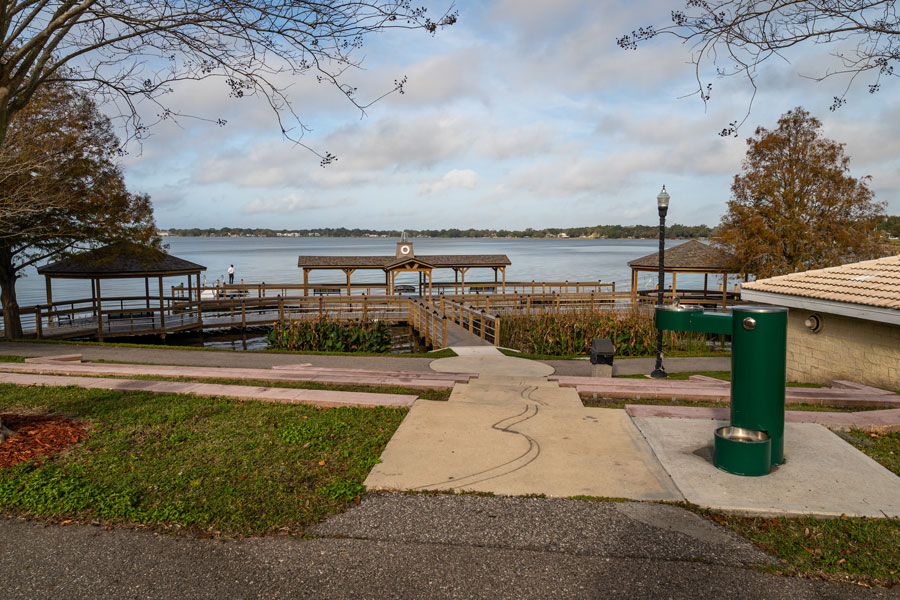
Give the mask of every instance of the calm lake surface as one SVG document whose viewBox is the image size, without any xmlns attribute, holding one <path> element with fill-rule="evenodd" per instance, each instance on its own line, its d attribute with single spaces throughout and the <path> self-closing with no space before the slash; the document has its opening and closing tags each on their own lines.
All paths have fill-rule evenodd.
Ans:
<svg viewBox="0 0 900 600">
<path fill-rule="evenodd" d="M 415 254 L 506 254 L 513 264 L 507 270 L 507 281 L 591 281 L 616 282 L 616 288 L 624 290 L 630 287 L 630 271 L 627 262 L 658 251 L 658 242 L 654 240 L 510 239 L 412 239 Z M 302 272 L 297 266 L 298 255 L 394 255 L 398 239 L 384 238 L 166 238 L 170 254 L 206 266 L 205 277 L 209 286 L 224 278 L 229 264 L 235 264 L 235 282 L 243 279 L 245 283 L 302 283 Z M 19 303 L 23 306 L 46 302 L 45 283 L 33 268 L 16 284 Z M 53 301 L 90 297 L 89 281 L 54 279 L 53 284 Z M 144 294 L 143 280 L 106 280 L 101 283 L 104 296 Z M 310 281 L 318 283 L 344 283 L 344 275 L 339 271 L 311 272 Z M 357 271 L 353 276 L 353 283 L 384 283 L 384 275 L 379 271 Z M 467 273 L 466 281 L 493 281 L 493 271 L 473 269 Z M 680 275 L 677 287 L 703 287 L 702 276 Z M 642 289 L 655 287 L 656 275 L 642 272 L 639 285 Z M 449 269 L 435 271 L 435 281 L 453 281 L 453 272 Z M 417 274 L 405 274 L 397 277 L 397 284 L 417 282 Z M 185 282 L 186 277 L 164 279 L 165 288 Z M 710 277 L 710 288 L 718 287 L 720 277 Z M 666 248 L 684 243 L 678 240 L 667 242 Z"/>
</svg>

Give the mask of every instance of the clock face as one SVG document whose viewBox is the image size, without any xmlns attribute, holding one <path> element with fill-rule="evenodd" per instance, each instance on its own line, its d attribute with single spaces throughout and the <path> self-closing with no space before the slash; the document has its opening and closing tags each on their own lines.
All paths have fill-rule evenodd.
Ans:
<svg viewBox="0 0 900 600">
<path fill-rule="evenodd" d="M 400 247 L 400 251 L 402 255 L 407 255 L 411 252 L 411 247 L 408 245 L 404 245 Z"/>
</svg>

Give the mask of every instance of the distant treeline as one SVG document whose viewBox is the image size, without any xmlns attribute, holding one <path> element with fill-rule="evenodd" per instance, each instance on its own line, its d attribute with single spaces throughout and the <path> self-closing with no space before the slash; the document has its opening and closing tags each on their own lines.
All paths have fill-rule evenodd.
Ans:
<svg viewBox="0 0 900 600">
<path fill-rule="evenodd" d="M 410 237 L 453 238 L 480 238 L 491 237 L 534 238 L 557 237 L 563 234 L 568 237 L 589 237 L 615 239 L 632 238 L 655 239 L 658 235 L 658 227 L 649 225 L 599 225 L 588 227 L 513 230 L 469 229 L 447 229 L 405 230 Z M 263 228 L 226 228 L 197 228 L 181 229 L 173 228 L 167 230 L 170 236 L 193 237 L 214 236 L 218 237 L 237 236 L 279 237 L 285 236 L 316 237 L 368 237 L 375 236 L 398 237 L 402 234 L 400 230 L 389 230 L 330 228 L 279 230 Z M 676 224 L 666 227 L 666 237 L 672 239 L 706 238 L 710 236 L 713 230 L 706 225 L 690 226 Z"/>
</svg>

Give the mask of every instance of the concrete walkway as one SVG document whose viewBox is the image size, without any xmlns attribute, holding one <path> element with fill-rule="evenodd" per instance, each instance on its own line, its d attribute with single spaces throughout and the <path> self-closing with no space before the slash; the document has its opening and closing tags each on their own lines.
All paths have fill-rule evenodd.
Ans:
<svg viewBox="0 0 900 600">
<path fill-rule="evenodd" d="M 546 380 L 546 365 L 480 350 L 458 349 L 459 357 L 434 361 L 446 369 L 463 368 L 479 372 L 479 378 L 455 386 L 448 403 L 420 401 L 415 404 L 383 452 L 380 463 L 373 468 L 365 482 L 368 489 L 403 490 L 466 490 L 508 495 L 542 494 L 559 497 L 576 496 L 622 497 L 643 500 L 678 500 L 682 497 L 624 411 L 584 408 L 575 389 L 566 389 Z"/>
<path fill-rule="evenodd" d="M 204 349 L 152 348 L 108 346 L 89 344 L 69 344 L 30 342 L 10 342 L 0 341 L 0 354 L 22 356 L 47 356 L 78 352 L 88 361 L 105 360 L 149 364 L 267 369 L 280 365 L 289 365 L 301 362 L 317 367 L 431 372 L 430 366 L 434 359 L 394 355 L 378 356 L 322 355 L 252 351 L 237 351 Z M 730 357 L 699 357 L 695 358 L 667 358 L 664 363 L 668 372 L 730 370 Z M 591 375 L 591 366 L 588 360 L 551 360 L 539 362 L 552 366 L 556 375 L 587 376 Z M 617 359 L 616 364 L 617 372 L 624 374 L 650 373 L 653 369 L 655 358 L 636 358 L 632 359 Z"/>
</svg>

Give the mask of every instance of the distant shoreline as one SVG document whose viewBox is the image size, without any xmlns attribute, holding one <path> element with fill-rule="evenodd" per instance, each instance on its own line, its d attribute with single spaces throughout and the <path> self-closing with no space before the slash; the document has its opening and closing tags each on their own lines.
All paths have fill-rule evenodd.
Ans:
<svg viewBox="0 0 900 600">
<path fill-rule="evenodd" d="M 528 240 L 539 241 L 560 239 L 568 241 L 594 241 L 598 240 L 617 241 L 656 241 L 659 237 L 633 237 L 611 238 L 574 237 L 558 238 L 548 237 L 544 238 L 532 237 L 470 237 L 466 236 L 450 237 L 419 237 L 407 236 L 412 240 L 446 240 L 450 239 L 469 240 L 494 239 L 503 240 Z M 203 235 L 197 236 L 164 234 L 164 238 L 226 239 L 267 239 L 280 238 L 295 239 L 299 238 L 306 239 L 374 239 L 399 240 L 401 236 L 380 238 L 367 238 L 360 236 L 278 236 L 256 235 Z M 665 240 L 697 240 L 703 242 L 709 241 L 708 237 L 676 237 L 667 235 Z"/>
<path fill-rule="evenodd" d="M 585 227 L 553 228 L 516 230 L 496 229 L 458 229 L 388 230 L 333 228 L 295 229 L 296 230 L 245 227 L 241 228 L 174 228 L 158 231 L 162 237 L 237 237 L 339 238 L 395 239 L 404 234 L 413 239 L 580 239 L 647 240 L 658 239 L 659 227 L 655 225 L 597 225 Z M 705 239 L 712 236 L 713 230 L 706 225 L 688 226 L 675 223 L 666 227 L 666 239 Z"/>
</svg>

